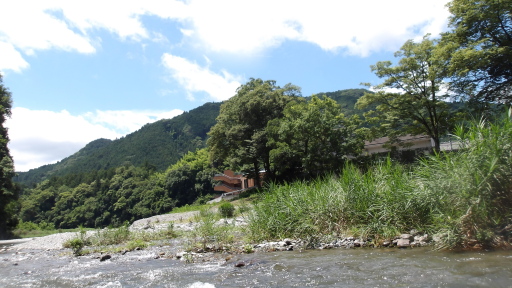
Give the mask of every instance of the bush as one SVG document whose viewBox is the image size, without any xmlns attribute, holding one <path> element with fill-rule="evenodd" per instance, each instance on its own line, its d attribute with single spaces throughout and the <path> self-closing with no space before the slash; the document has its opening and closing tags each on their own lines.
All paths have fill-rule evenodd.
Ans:
<svg viewBox="0 0 512 288">
<path fill-rule="evenodd" d="M 235 208 L 233 204 L 229 202 L 225 202 L 221 204 L 218 209 L 221 216 L 225 218 L 229 218 L 234 216 L 234 214 Z"/>
</svg>

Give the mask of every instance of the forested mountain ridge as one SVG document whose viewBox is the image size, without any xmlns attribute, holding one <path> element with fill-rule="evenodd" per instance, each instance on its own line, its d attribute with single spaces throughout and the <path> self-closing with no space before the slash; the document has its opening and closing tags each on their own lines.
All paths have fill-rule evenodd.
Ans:
<svg viewBox="0 0 512 288">
<path fill-rule="evenodd" d="M 341 106 L 342 110 L 345 115 L 352 115 L 356 114 L 362 116 L 365 110 L 359 110 L 354 108 L 357 101 L 362 96 L 366 93 L 370 92 L 369 90 L 360 88 L 361 89 L 348 89 L 340 90 L 332 92 L 324 92 L 316 94 L 320 96 L 324 95 L 336 101 Z M 308 99 L 311 97 L 307 97 Z"/>
<path fill-rule="evenodd" d="M 23 185 L 31 186 L 51 177 L 87 173 L 114 168 L 130 162 L 133 166 L 152 165 L 156 170 L 161 171 L 175 163 L 185 154 L 190 151 L 205 147 L 205 141 L 209 130 L 214 125 L 219 112 L 221 103 L 207 103 L 171 119 L 164 119 L 145 125 L 138 130 L 126 136 L 116 140 L 98 139 L 91 142 L 74 154 L 54 164 L 49 164 L 24 172 L 19 172 L 14 181 Z M 332 92 L 323 92 L 316 95 L 324 95 L 334 100 L 342 106 L 343 112 L 347 115 L 357 114 L 361 115 L 362 111 L 354 109 L 355 102 L 368 90 L 364 89 L 345 89 Z M 312 97 L 304 97 L 308 100 Z"/>
<path fill-rule="evenodd" d="M 215 124 L 215 120 L 219 113 L 221 103 L 207 103 L 201 106 L 170 119 L 164 119 L 145 125 L 136 131 L 116 140 L 98 139 L 91 142 L 76 153 L 54 164 L 45 165 L 27 172 L 19 172 L 14 181 L 24 185 L 31 186 L 53 176 L 59 176 L 86 173 L 118 167 L 129 162 L 135 166 L 149 165 L 160 171 L 164 170 L 177 161 L 188 152 L 205 147 L 205 140 L 210 127 Z"/>
</svg>

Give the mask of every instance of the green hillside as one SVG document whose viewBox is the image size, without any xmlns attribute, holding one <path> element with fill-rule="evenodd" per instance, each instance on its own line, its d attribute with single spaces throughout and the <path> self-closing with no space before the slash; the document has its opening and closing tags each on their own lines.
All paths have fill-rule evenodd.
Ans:
<svg viewBox="0 0 512 288">
<path fill-rule="evenodd" d="M 32 186 L 53 176 L 76 175 L 115 168 L 128 163 L 137 167 L 145 165 L 154 167 L 158 171 L 162 171 L 178 161 L 183 155 L 190 151 L 205 147 L 205 141 L 209 130 L 215 124 L 215 120 L 219 113 L 221 103 L 207 103 L 199 107 L 184 113 L 171 119 L 165 119 L 145 125 L 138 130 L 120 139 L 113 140 L 103 139 L 96 139 L 74 154 L 54 164 L 45 165 L 27 172 L 19 172 L 14 181 L 26 186 Z M 333 99 L 341 105 L 345 115 L 360 114 L 363 112 L 354 109 L 355 102 L 368 90 L 362 89 L 348 89 L 332 92 L 318 93 L 318 95 L 325 95 Z"/>
<path fill-rule="evenodd" d="M 185 154 L 190 151 L 205 147 L 205 140 L 210 127 L 214 125 L 216 117 L 218 116 L 221 103 L 207 103 L 199 107 L 170 119 L 164 119 L 144 126 L 138 130 L 120 139 L 114 140 L 100 139 L 92 141 L 76 153 L 54 164 L 45 165 L 27 172 L 20 172 L 14 180 L 23 185 L 31 186 L 53 176 L 61 176 L 71 174 L 78 174 L 118 167 L 129 162 L 135 166 L 149 165 L 160 171 L 175 163 Z"/>
</svg>

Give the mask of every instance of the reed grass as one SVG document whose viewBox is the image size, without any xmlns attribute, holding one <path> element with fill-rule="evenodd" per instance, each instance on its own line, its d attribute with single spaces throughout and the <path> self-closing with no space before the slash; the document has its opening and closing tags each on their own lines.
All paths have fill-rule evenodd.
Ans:
<svg viewBox="0 0 512 288">
<path fill-rule="evenodd" d="M 350 233 L 375 239 L 390 238 L 413 229 L 431 234 L 438 234 L 438 247 L 450 249 L 478 247 L 497 247 L 510 243 L 512 226 L 512 121 L 504 117 L 499 123 L 487 123 L 483 121 L 455 130 L 455 136 L 465 145 L 459 152 L 434 154 L 411 166 L 404 166 L 389 159 L 376 163 L 364 173 L 349 163 L 338 176 L 331 175 L 312 181 L 270 186 L 249 217 L 249 235 L 255 241 L 292 237 L 316 241 L 326 236 Z"/>
</svg>

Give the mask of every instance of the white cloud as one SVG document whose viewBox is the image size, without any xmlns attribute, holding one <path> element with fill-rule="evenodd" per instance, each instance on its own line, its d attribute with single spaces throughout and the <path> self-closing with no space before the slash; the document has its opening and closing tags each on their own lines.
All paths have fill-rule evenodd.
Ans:
<svg viewBox="0 0 512 288">
<path fill-rule="evenodd" d="M 276 1 L 270 0 L 246 1 L 224 0 L 213 1 L 205 0 L 190 0 L 188 5 L 190 18 L 194 31 L 193 36 L 198 38 L 208 47 L 217 51 L 235 53 L 250 53 L 277 45 L 286 40 L 306 41 L 317 45 L 326 50 L 346 49 L 349 53 L 362 56 L 384 49 L 394 51 L 405 41 L 429 32 L 435 35 L 445 29 L 448 13 L 445 7 L 447 0 L 434 0 L 419 4 L 415 1 L 405 0 L 383 1 L 379 0 L 345 1 L 320 0 L 316 1 Z"/>
<path fill-rule="evenodd" d="M 0 72 L 7 70 L 12 70 L 16 72 L 21 72 L 22 69 L 29 67 L 29 64 L 25 61 L 21 55 L 11 44 L 0 41 Z"/>
<path fill-rule="evenodd" d="M 220 101 L 228 99 L 236 93 L 236 89 L 241 85 L 238 78 L 225 71 L 221 71 L 222 75 L 216 73 L 195 63 L 193 63 L 184 58 L 166 53 L 162 56 L 162 60 L 165 67 L 169 69 L 172 75 L 189 93 L 196 92 L 205 92 L 211 96 L 215 101 Z"/>
<path fill-rule="evenodd" d="M 131 111 L 127 110 L 123 111 L 103 111 L 97 110 L 94 112 L 85 113 L 83 117 L 91 123 L 101 125 L 104 127 L 108 127 L 120 133 L 125 134 L 135 131 L 147 123 L 150 123 L 162 119 L 169 119 L 181 114 L 184 111 L 177 109 L 169 111 Z"/>
<path fill-rule="evenodd" d="M 335 1 L 329 0 L 307 1 L 285 0 L 278 1 L 270 0 L 241 1 L 237 0 L 190 0 L 185 2 L 174 0 L 123 1 L 119 0 L 104 1 L 100 0 L 78 1 L 54 0 L 19 0 L 3 2 L 0 11 L 0 40 L 29 55 L 43 49 L 59 49 L 93 54 L 96 50 L 90 35 L 95 29 L 104 29 L 122 38 L 140 40 L 156 35 L 145 27 L 141 16 L 153 16 L 178 21 L 183 36 L 203 44 L 204 48 L 227 53 L 253 53 L 278 45 L 287 40 L 310 42 L 328 51 L 344 50 L 351 54 L 364 56 L 376 51 L 385 50 L 395 51 L 408 39 L 420 37 L 427 33 L 436 35 L 445 29 L 449 14 L 445 6 L 448 0 L 433 0 L 426 2 L 403 0 L 388 0 Z M 17 58 L 17 65 L 9 64 L 6 69 L 20 70 L 27 67 L 26 60 Z"/>
<path fill-rule="evenodd" d="M 171 118 L 182 113 L 182 110 L 162 111 L 97 111 L 76 116 L 71 114 L 65 110 L 58 112 L 39 110 L 32 110 L 16 106 L 12 111 L 12 117 L 6 121 L 6 125 L 9 129 L 8 133 L 10 138 L 9 148 L 14 159 L 16 171 L 25 171 L 47 164 L 56 162 L 76 152 L 90 142 L 100 138 L 115 139 L 138 129 L 145 124 L 165 118 Z"/>
</svg>

